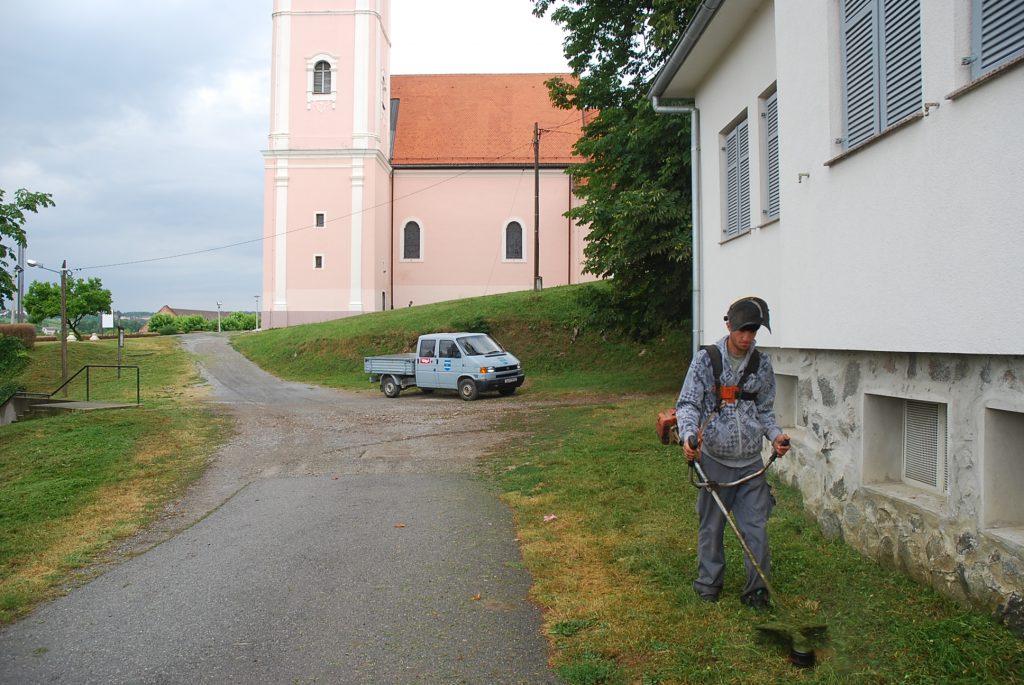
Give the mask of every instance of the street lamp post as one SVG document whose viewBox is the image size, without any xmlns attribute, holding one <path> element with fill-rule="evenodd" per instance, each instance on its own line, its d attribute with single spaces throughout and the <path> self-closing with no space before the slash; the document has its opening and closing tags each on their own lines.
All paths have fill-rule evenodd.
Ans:
<svg viewBox="0 0 1024 685">
<path fill-rule="evenodd" d="M 61 366 L 63 394 L 66 398 L 68 393 L 66 385 L 68 377 L 67 342 L 67 298 L 66 294 L 68 269 L 66 260 L 64 260 L 60 271 L 61 317 Z M 47 268 L 41 263 L 31 259 L 26 260 L 27 266 L 36 267 L 54 273 L 58 273 L 57 271 Z"/>
<path fill-rule="evenodd" d="M 259 307 L 260 295 L 255 295 L 256 307 L 256 317 L 255 330 L 260 330 L 260 311 Z"/>
<path fill-rule="evenodd" d="M 217 329 L 218 333 L 222 332 L 221 331 L 221 310 L 222 302 L 218 300 L 217 305 L 218 312 L 217 313 L 218 318 L 217 319 L 218 328 Z"/>
<path fill-rule="evenodd" d="M 11 313 L 11 323 L 21 323 L 22 291 L 23 293 L 23 267 L 19 264 L 14 265 L 16 284 L 16 299 L 14 307 Z"/>
</svg>

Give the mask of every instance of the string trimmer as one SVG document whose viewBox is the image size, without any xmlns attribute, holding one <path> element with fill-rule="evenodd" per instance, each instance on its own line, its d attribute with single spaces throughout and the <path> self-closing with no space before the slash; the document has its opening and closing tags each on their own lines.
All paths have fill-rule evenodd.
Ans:
<svg viewBox="0 0 1024 685">
<path fill-rule="evenodd" d="M 760 566 L 739 529 L 732 515 L 723 502 L 718 491 L 722 488 L 735 487 L 759 477 L 763 475 L 780 455 L 774 449 L 766 463 L 757 471 L 735 481 L 724 483 L 710 481 L 706 476 L 698 458 L 689 461 L 691 482 L 695 487 L 705 489 L 712 497 L 722 512 L 739 541 L 745 554 L 764 583 L 771 597 L 775 599 L 780 615 L 776 620 L 758 627 L 759 631 L 780 640 L 790 648 L 790 661 L 797 666 L 810 667 L 816 663 L 815 648 L 825 645 L 827 626 L 820 624 L 799 625 L 782 618 L 791 615 L 778 604 L 778 597 L 764 570 Z M 689 446 L 694 450 L 698 449 L 697 437 L 690 435 Z M 699 476 L 699 481 L 694 480 L 694 472 Z"/>
</svg>

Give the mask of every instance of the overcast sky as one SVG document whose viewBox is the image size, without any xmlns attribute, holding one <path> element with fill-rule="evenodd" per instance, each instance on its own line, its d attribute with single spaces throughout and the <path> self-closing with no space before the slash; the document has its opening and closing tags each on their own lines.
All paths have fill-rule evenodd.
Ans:
<svg viewBox="0 0 1024 685">
<path fill-rule="evenodd" d="M 96 276 L 112 291 L 115 310 L 154 311 L 165 305 L 194 309 L 252 310 L 261 291 L 263 151 L 268 131 L 272 0 L 0 0 L 0 137 L 0 185 L 10 202 L 17 188 L 51 193 L 57 206 L 28 217 L 28 257 L 55 269 L 66 259 L 78 278 Z M 549 20 L 532 17 L 530 0 L 392 0 L 392 73 L 527 73 L 568 71 L 561 49 L 562 33 Z M 32 280 L 57 280 L 54 274 L 29 268 L 26 289 Z"/>
</svg>

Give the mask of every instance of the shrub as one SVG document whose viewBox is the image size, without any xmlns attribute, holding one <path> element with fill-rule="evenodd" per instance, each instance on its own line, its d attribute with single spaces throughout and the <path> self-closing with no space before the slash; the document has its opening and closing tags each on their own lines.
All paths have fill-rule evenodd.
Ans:
<svg viewBox="0 0 1024 685">
<path fill-rule="evenodd" d="M 200 315 L 189 315 L 176 318 L 177 328 L 183 333 L 187 333 L 197 331 L 210 330 L 211 324 L 215 331 L 216 322 L 208 322 L 205 318 Z"/>
<path fill-rule="evenodd" d="M 223 318 L 221 324 L 222 330 L 229 331 L 245 331 L 255 329 L 256 319 L 255 314 L 239 311 L 235 311 L 228 316 Z"/>
<path fill-rule="evenodd" d="M 158 332 L 163 328 L 169 325 L 176 327 L 176 317 L 173 315 L 165 313 L 156 313 L 150 317 L 148 322 L 149 330 Z"/>
<path fill-rule="evenodd" d="M 160 335 L 174 335 L 180 332 L 175 324 L 171 324 L 165 325 L 158 329 L 157 332 Z"/>
<path fill-rule="evenodd" d="M 28 355 L 24 343 L 18 338 L 10 335 L 0 334 L 0 381 L 8 380 L 18 373 L 24 367 L 28 360 Z"/>
<path fill-rule="evenodd" d="M 7 336 L 20 340 L 26 349 L 31 349 L 37 337 L 36 329 L 34 325 L 30 324 L 0 324 L 0 336 Z"/>
</svg>

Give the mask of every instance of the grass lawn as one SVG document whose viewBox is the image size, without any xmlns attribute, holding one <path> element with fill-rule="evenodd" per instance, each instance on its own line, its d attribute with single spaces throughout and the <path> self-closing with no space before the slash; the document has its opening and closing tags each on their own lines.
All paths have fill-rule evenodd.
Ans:
<svg viewBox="0 0 1024 685">
<path fill-rule="evenodd" d="M 35 603 L 58 593 L 73 571 L 85 565 L 111 543 L 136 531 L 159 507 L 200 474 L 211 452 L 229 431 L 226 420 L 188 401 L 198 395 L 192 386 L 199 381 L 192 361 L 173 338 L 127 339 L 122 363 L 140 365 L 142 407 L 72 414 L 15 423 L 0 429 L 0 622 L 7 623 L 27 613 Z M 28 391 L 51 392 L 60 385 L 60 344 L 39 342 L 30 353 L 30 363 L 19 378 Z M 135 375 L 103 369 L 90 376 L 93 400 L 135 402 Z M 77 342 L 69 345 L 69 372 L 73 373 L 85 364 L 116 364 L 116 341 Z M 83 375 L 69 389 L 70 399 L 85 399 Z"/>
<path fill-rule="evenodd" d="M 694 508 L 696 495 L 678 447 L 663 447 L 654 434 L 654 415 L 674 401 L 674 394 L 510 416 L 508 427 L 532 433 L 530 441 L 507 446 L 488 462 L 488 471 L 514 511 L 525 564 L 534 577 L 533 598 L 542 608 L 557 670 L 568 683 L 893 683 L 1021 683 L 1024 672 L 1024 643 L 988 616 L 963 609 L 894 570 L 883 568 L 836 540 L 825 540 L 803 509 L 798 491 L 774 482 L 778 504 L 770 523 L 777 610 L 765 617 L 739 604 L 738 595 L 744 579 L 742 551 L 731 530 L 726 530 L 727 583 L 719 604 L 704 604 L 693 594 L 697 520 Z M 755 629 L 768 620 L 795 626 L 825 624 L 829 628 L 815 669 L 797 669 L 788 662 L 789 646 Z"/>
<path fill-rule="evenodd" d="M 712 606 L 699 602 L 690 588 L 695 569 L 696 528 L 695 497 L 679 448 L 660 445 L 653 430 L 657 412 L 672 405 L 689 359 L 688 324 L 644 346 L 617 339 L 585 324 L 576 298 L 582 287 L 567 287 L 419 307 L 234 337 L 235 346 L 263 367 L 287 379 L 376 392 L 362 372 L 362 356 L 411 350 L 418 333 L 456 329 L 487 331 L 524 362 L 528 379 L 520 394 L 502 401 L 505 427 L 519 436 L 481 464 L 481 476 L 493 482 L 515 517 L 525 567 L 533 575 L 532 599 L 542 608 L 554 668 L 570 685 L 682 683 L 1016 683 L 1024 681 L 1024 643 L 986 614 L 965 610 L 903 575 L 862 557 L 840 541 L 824 539 L 802 508 L 799 492 L 775 482 L 778 505 L 770 521 L 776 612 L 765 618 L 737 601 L 743 575 L 742 553 L 730 530 L 726 532 L 728 571 L 722 601 Z M 142 366 L 144 408 L 19 424 L 0 429 L 0 615 L 9 620 L 52 590 L 58 579 L 106 541 L 135 527 L 166 495 L 193 477 L 227 427 L 186 402 L 196 375 L 188 359 L 168 338 L 128 343 Z M 797 669 L 786 660 L 790 648 L 755 630 L 765 619 L 795 625 L 822 623 L 829 627 L 814 669 Z M 53 351 L 40 345 L 27 375 L 49 390 L 57 386 L 34 362 L 53 369 Z"/>
</svg>

